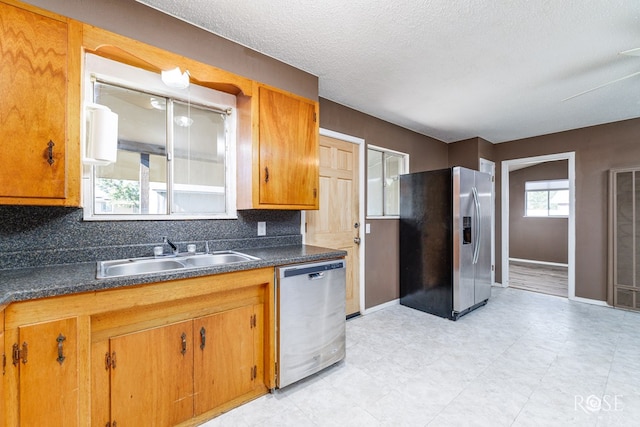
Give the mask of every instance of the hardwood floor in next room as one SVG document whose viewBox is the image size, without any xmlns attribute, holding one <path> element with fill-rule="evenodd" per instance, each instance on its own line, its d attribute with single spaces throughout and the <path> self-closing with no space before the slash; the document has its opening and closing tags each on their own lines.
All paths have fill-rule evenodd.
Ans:
<svg viewBox="0 0 640 427">
<path fill-rule="evenodd" d="M 518 261 L 509 261 L 509 286 L 515 288 L 564 297 L 568 297 L 568 267 L 564 266 L 542 264 Z"/>
<path fill-rule="evenodd" d="M 201 427 L 232 426 L 472 426 L 594 426 L 637 426 L 640 418 L 640 314 L 577 302 L 563 298 L 515 289 L 494 287 L 488 304 L 454 322 L 399 305 L 394 305 L 347 322 L 347 355 L 345 360 L 322 372 L 275 393 L 264 396 L 206 423 Z"/>
</svg>

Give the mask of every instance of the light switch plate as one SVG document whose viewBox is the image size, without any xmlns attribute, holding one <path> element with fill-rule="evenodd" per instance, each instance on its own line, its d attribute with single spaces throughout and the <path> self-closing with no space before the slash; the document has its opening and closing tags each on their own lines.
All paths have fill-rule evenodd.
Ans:
<svg viewBox="0 0 640 427">
<path fill-rule="evenodd" d="M 365 226 L 365 234 L 370 234 L 371 230 L 370 223 L 366 223 Z"/>
<path fill-rule="evenodd" d="M 258 222 L 257 229 L 257 235 L 260 236 L 266 236 L 266 222 Z"/>
</svg>

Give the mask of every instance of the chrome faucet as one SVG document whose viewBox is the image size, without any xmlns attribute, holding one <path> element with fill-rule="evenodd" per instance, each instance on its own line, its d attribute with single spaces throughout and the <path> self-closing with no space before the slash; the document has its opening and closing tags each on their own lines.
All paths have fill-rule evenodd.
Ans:
<svg viewBox="0 0 640 427">
<path fill-rule="evenodd" d="M 179 251 L 178 252 L 178 247 L 165 236 L 163 236 L 163 243 L 168 244 L 171 248 L 174 255 L 177 255 Z"/>
</svg>

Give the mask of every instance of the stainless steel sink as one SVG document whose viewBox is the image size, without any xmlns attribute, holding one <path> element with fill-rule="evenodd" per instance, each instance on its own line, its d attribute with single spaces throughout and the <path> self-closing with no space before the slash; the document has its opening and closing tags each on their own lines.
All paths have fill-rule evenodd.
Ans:
<svg viewBox="0 0 640 427">
<path fill-rule="evenodd" d="M 100 263 L 98 267 L 98 278 L 107 277 L 125 276 L 159 272 L 164 271 L 184 268 L 184 265 L 179 261 L 167 259 L 149 259 L 141 260 L 132 259 L 128 260 L 112 261 L 103 262 L 102 269 Z M 103 276 L 99 275 L 102 270 Z"/>
<path fill-rule="evenodd" d="M 186 267 L 199 267 L 212 266 L 245 261 L 258 259 L 245 254 L 225 252 L 226 253 L 218 253 L 195 255 L 188 257 L 182 260 Z"/>
<path fill-rule="evenodd" d="M 181 254 L 171 257 L 164 256 L 155 258 L 138 258 L 103 261 L 97 262 L 97 279 L 116 277 L 171 271 L 191 269 L 203 267 L 209 267 L 254 260 L 258 260 L 259 258 L 238 252 L 232 251 L 221 251 L 208 254 Z"/>
</svg>

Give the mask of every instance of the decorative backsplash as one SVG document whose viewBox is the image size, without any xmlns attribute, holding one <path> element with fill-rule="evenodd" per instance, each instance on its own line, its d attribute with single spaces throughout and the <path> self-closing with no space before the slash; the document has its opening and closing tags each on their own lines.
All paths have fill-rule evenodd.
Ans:
<svg viewBox="0 0 640 427">
<path fill-rule="evenodd" d="M 179 247 L 180 251 L 186 251 L 186 244 L 195 243 L 198 251 L 204 251 L 206 241 L 211 251 L 220 250 L 293 245 L 301 244 L 300 211 L 264 211 L 260 210 L 238 211 L 238 220 L 192 220 L 156 221 L 83 221 L 83 210 L 76 208 L 16 206 L 0 206 L 0 269 L 83 262 L 153 255 L 153 247 L 162 245 L 162 237 L 166 236 Z M 267 236 L 257 237 L 257 224 L 260 220 L 266 222 Z"/>
</svg>

